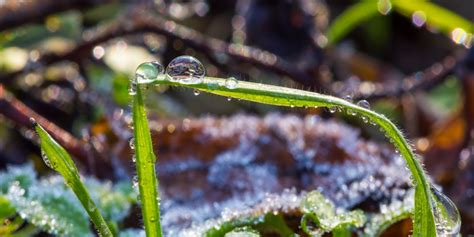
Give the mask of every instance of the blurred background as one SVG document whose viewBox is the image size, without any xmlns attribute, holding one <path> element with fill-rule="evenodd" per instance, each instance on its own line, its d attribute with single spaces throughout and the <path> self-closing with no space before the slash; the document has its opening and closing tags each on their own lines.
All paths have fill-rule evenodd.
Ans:
<svg viewBox="0 0 474 237">
<path fill-rule="evenodd" d="M 342 97 L 349 96 L 355 100 L 367 99 L 374 110 L 385 114 L 401 128 L 423 158 L 427 172 L 456 203 L 463 217 L 463 234 L 474 234 L 474 63 L 473 37 L 474 2 L 467 0 L 446 0 L 430 1 L 428 6 L 407 1 L 291 0 L 191 0 L 184 1 L 152 0 L 127 1 L 123 0 L 44 0 L 30 1 L 2 0 L 0 8 L 0 170 L 10 165 L 31 162 L 40 174 L 45 175 L 51 171 L 42 163 L 36 137 L 29 124 L 29 117 L 36 117 L 71 153 L 84 173 L 103 179 L 117 180 L 130 178 L 133 167 L 130 162 L 132 155 L 127 145 L 131 135 L 130 99 L 128 93 L 128 83 L 138 64 L 148 61 L 160 61 L 164 66 L 179 55 L 191 55 L 202 61 L 208 76 L 233 77 L 237 79 L 315 91 Z M 216 119 L 241 113 L 261 117 L 269 113 L 294 114 L 298 116 L 313 115 L 330 118 L 358 129 L 362 138 L 385 144 L 386 140 L 378 130 L 355 117 L 341 113 L 333 114 L 321 108 L 283 108 L 234 100 L 202 93 L 198 95 L 190 90 L 162 86 L 149 88 L 146 101 L 154 130 L 167 130 L 171 137 L 175 128 L 172 121 L 193 122 L 195 118 L 205 117 Z M 186 139 L 176 140 L 176 146 L 187 147 Z"/>
</svg>

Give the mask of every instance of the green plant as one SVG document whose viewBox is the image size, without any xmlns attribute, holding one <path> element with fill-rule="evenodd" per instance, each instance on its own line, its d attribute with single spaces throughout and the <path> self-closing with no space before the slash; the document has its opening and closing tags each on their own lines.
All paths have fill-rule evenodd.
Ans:
<svg viewBox="0 0 474 237">
<path fill-rule="evenodd" d="M 73 193 L 67 186 L 61 176 L 57 175 L 48 176 L 38 179 L 35 170 L 32 165 L 29 163 L 24 165 L 7 167 L 6 171 L 0 172 L 0 223 L 9 223 L 4 225 L 0 224 L 0 236 L 29 236 L 41 231 L 56 235 L 67 236 L 93 236 L 87 213 Z M 110 182 L 102 182 L 90 177 L 83 177 L 84 183 L 105 219 L 109 220 L 108 225 L 119 228 L 112 229 L 113 234 L 120 233 L 120 237 L 125 233 L 137 233 L 137 231 L 123 229 L 121 223 L 129 213 L 135 201 L 136 195 L 128 182 L 118 182 L 114 185 Z"/>
<path fill-rule="evenodd" d="M 160 221 L 159 196 L 157 188 L 158 188 L 158 182 L 156 178 L 155 164 L 156 160 L 152 145 L 150 132 L 143 102 L 142 93 L 140 87 L 137 87 L 133 100 L 133 107 L 134 139 L 133 141 L 136 159 L 136 166 L 138 178 L 138 183 L 140 195 L 140 199 L 142 204 L 142 211 L 143 219 L 147 236 L 162 236 L 162 233 Z"/>
<path fill-rule="evenodd" d="M 163 72 L 163 67 L 156 62 L 143 64 L 138 67 L 136 76 L 131 82 L 130 94 L 134 97 L 132 106 L 134 127 L 134 138 L 130 145 L 135 149 L 140 197 L 147 236 L 162 236 L 159 207 L 158 182 L 156 178 L 155 166 L 156 158 L 153 151 L 141 86 L 151 83 L 186 87 L 223 96 L 273 105 L 297 107 L 327 107 L 330 111 L 345 110 L 348 114 L 361 116 L 364 121 L 379 125 L 404 158 L 413 178 L 415 205 L 413 214 L 409 208 L 391 215 L 371 218 L 370 233 L 378 233 L 396 220 L 406 217 L 409 212 L 414 218 L 414 236 L 435 236 L 458 231 L 459 225 L 456 218 L 452 218 L 458 211 L 449 199 L 433 188 L 412 149 L 397 127 L 386 117 L 371 110 L 367 101 L 360 101 L 356 104 L 344 99 L 307 91 L 275 86 L 239 81 L 233 78 L 197 77 L 192 74 L 204 68 L 195 58 L 184 57 L 186 67 L 173 68 L 174 78 Z M 41 139 L 41 146 L 46 155 L 44 159 L 46 164 L 60 173 L 76 195 L 101 234 L 109 237 L 112 233 L 80 180 L 77 169 L 67 153 L 42 127 L 36 124 L 35 127 Z M 360 227 L 367 221 L 364 213 L 357 211 L 336 214 L 333 204 L 317 192 L 310 192 L 301 203 L 302 219 L 302 229 L 309 234 L 313 234 L 308 221 L 314 222 L 322 233 L 330 231 L 336 236 L 347 236 L 351 227 Z M 244 236 L 253 235 L 252 230 L 240 230 L 239 227 L 270 228 L 284 235 L 293 235 L 292 230 L 285 226 L 280 214 L 264 213 L 263 216 L 251 217 L 223 222 L 216 228 L 212 228 L 204 232 L 206 236 L 242 235 Z M 29 182 L 27 177 L 24 182 Z"/>
<path fill-rule="evenodd" d="M 358 114 L 365 119 L 379 125 L 386 135 L 399 151 L 404 158 L 412 175 L 415 191 L 414 236 L 435 236 L 437 233 L 437 224 L 441 226 L 442 221 L 450 222 L 448 215 L 438 215 L 447 211 L 438 211 L 436 201 L 433 196 L 431 185 L 428 180 L 419 160 L 399 129 L 388 119 L 384 116 L 373 111 L 359 103 L 361 106 L 354 104 L 350 101 L 335 97 L 312 92 L 269 85 L 238 81 L 234 78 L 229 78 L 225 79 L 221 78 L 207 77 L 201 78 L 193 84 L 187 83 L 180 83 L 179 79 L 170 78 L 168 75 L 162 74 L 152 81 L 158 84 L 186 87 L 228 97 L 244 100 L 273 105 L 297 107 L 326 107 L 332 110 L 338 109 L 342 109 L 353 115 Z M 136 96 L 141 97 L 139 89 Z M 445 207 L 451 210 L 454 206 Z"/>
<path fill-rule="evenodd" d="M 421 22 L 418 24 L 426 24 L 437 29 L 450 37 L 457 43 L 462 43 L 469 44 L 472 39 L 474 31 L 474 24 L 470 21 L 448 10 L 433 3 L 426 1 L 398 0 L 391 1 L 389 0 L 380 0 L 376 1 L 370 0 L 362 0 L 347 9 L 332 22 L 326 33 L 328 39 L 328 43 L 332 44 L 336 43 L 357 26 L 374 17 L 380 13 L 385 15 L 389 13 L 392 9 L 398 13 L 406 17 L 419 17 Z"/>
<path fill-rule="evenodd" d="M 96 205 L 94 201 L 93 201 L 84 185 L 80 179 L 79 173 L 74 163 L 69 155 L 64 148 L 57 143 L 40 125 L 33 121 L 36 131 L 40 138 L 40 145 L 43 153 L 42 155 L 45 162 L 49 167 L 55 170 L 63 176 L 67 185 L 70 187 L 86 211 L 97 230 L 102 236 L 112 236 L 112 233 Z"/>
</svg>

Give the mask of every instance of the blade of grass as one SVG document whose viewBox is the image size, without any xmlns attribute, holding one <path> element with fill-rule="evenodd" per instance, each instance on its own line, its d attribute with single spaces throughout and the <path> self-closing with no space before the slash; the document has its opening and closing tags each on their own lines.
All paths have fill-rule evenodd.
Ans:
<svg viewBox="0 0 474 237">
<path fill-rule="evenodd" d="M 67 151 L 50 136 L 43 127 L 36 123 L 35 124 L 35 129 L 40 138 L 40 145 L 42 150 L 46 155 L 51 167 L 62 175 L 66 182 L 66 184 L 70 187 L 85 209 L 90 218 L 100 235 L 105 237 L 108 236 L 113 236 L 100 212 L 88 192 L 83 183 L 81 182 L 78 170 Z"/>
<path fill-rule="evenodd" d="M 437 5 L 426 1 L 399 0 L 395 1 L 391 1 L 394 7 L 394 10 L 407 17 L 411 17 L 414 12 L 419 11 L 423 12 L 426 16 L 426 23 L 437 28 L 442 32 L 450 36 L 453 30 L 457 28 L 461 28 L 468 33 L 474 33 L 474 24 L 470 21 L 458 15 L 457 14 Z"/>
<path fill-rule="evenodd" d="M 377 15 L 378 15 L 377 2 L 373 1 L 361 1 L 351 6 L 335 19 L 328 28 L 326 35 L 328 39 L 328 44 L 333 44 L 340 40 L 346 35 L 354 28 L 369 19 Z"/>
<path fill-rule="evenodd" d="M 249 82 L 239 81 L 235 88 L 226 88 L 226 79 L 210 77 L 205 77 L 202 83 L 187 85 L 167 80 L 166 75 L 160 75 L 155 82 L 159 84 L 192 88 L 218 95 L 244 100 L 273 105 L 297 107 L 338 107 L 355 112 L 369 119 L 380 126 L 404 158 L 412 176 L 416 190 L 415 201 L 414 226 L 414 236 L 436 236 L 436 228 L 433 211 L 431 207 L 432 194 L 430 190 L 430 185 L 425 173 L 419 161 L 411 148 L 399 129 L 388 119 L 385 116 L 342 99 L 335 97 L 312 92 L 282 87 Z"/>
<path fill-rule="evenodd" d="M 400 0 L 390 1 L 395 11 L 406 17 L 411 18 L 414 12 L 421 11 L 426 15 L 426 21 L 428 25 L 438 28 L 438 29 L 449 37 L 456 28 L 460 28 L 469 34 L 474 34 L 474 24 L 470 21 L 449 10 L 430 2 L 426 1 Z M 341 14 L 334 20 L 333 20 L 326 33 L 328 39 L 328 43 L 332 44 L 336 43 L 345 36 L 357 26 L 375 16 L 379 13 L 376 1 L 366 0 L 368 1 L 361 1 L 351 6 Z"/>
<path fill-rule="evenodd" d="M 160 221 L 159 194 L 157 189 L 158 185 L 158 181 L 156 177 L 155 167 L 156 157 L 153 151 L 151 136 L 148 124 L 147 116 L 143 102 L 141 88 L 137 85 L 136 93 L 133 97 L 133 107 L 134 139 L 134 143 L 136 154 L 136 167 L 137 171 L 140 197 L 142 210 L 143 220 L 145 227 L 146 236 L 149 237 L 162 236 L 162 231 Z"/>
</svg>

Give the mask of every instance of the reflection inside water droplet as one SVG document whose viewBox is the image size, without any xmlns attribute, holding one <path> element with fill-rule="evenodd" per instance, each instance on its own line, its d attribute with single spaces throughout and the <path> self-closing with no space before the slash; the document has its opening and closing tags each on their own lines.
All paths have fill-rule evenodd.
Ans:
<svg viewBox="0 0 474 237">
<path fill-rule="evenodd" d="M 205 75 L 205 69 L 201 62 L 195 58 L 190 56 L 179 56 L 171 61 L 168 65 L 166 69 L 166 73 L 169 77 L 169 80 L 183 84 L 197 84 L 201 83 Z"/>
<path fill-rule="evenodd" d="M 455 236 L 459 233 L 461 225 L 461 220 L 459 212 L 455 205 L 448 197 L 438 190 L 435 187 L 431 186 L 431 190 L 433 194 L 432 207 L 434 212 L 437 232 L 438 236 Z"/>
</svg>

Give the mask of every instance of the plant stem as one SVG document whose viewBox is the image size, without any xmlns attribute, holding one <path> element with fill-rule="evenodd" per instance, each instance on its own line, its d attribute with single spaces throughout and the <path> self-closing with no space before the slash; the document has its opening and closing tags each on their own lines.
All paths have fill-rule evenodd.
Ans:
<svg viewBox="0 0 474 237">
<path fill-rule="evenodd" d="M 46 155 L 49 162 L 49 166 L 61 174 L 65 180 L 68 187 L 70 187 L 85 209 L 90 218 L 100 235 L 104 237 L 113 236 L 108 226 L 96 205 L 92 199 L 83 183 L 81 182 L 78 170 L 71 158 L 65 149 L 56 142 L 39 124 L 35 124 L 35 128 L 40 138 L 41 148 Z"/>
<path fill-rule="evenodd" d="M 360 116 L 364 116 L 381 127 L 404 158 L 413 178 L 415 189 L 414 236 L 436 236 L 436 229 L 434 219 L 434 215 L 431 205 L 432 196 L 429 183 L 419 161 L 399 129 L 388 119 L 383 115 L 377 113 L 369 109 L 366 109 L 343 99 L 313 92 L 249 82 L 239 81 L 235 88 L 226 88 L 226 79 L 210 77 L 205 77 L 202 83 L 189 85 L 167 80 L 166 75 L 160 75 L 155 82 L 159 84 L 186 87 L 200 90 L 214 94 L 271 105 L 298 107 L 338 107 L 358 113 Z"/>
<path fill-rule="evenodd" d="M 137 86 L 136 94 L 133 99 L 133 108 L 134 138 L 134 142 L 136 153 L 136 166 L 138 177 L 139 190 L 141 203 L 143 220 L 147 237 L 162 237 L 162 231 L 160 221 L 159 196 L 158 189 L 158 181 L 156 177 L 155 165 L 156 157 L 153 151 L 151 136 L 148 124 L 147 116 L 143 102 L 142 93 L 140 87 Z"/>
</svg>

